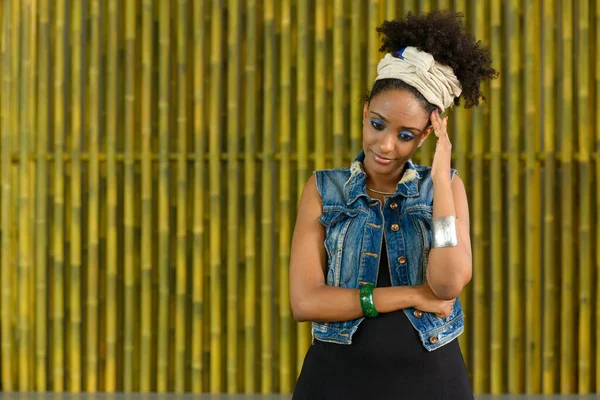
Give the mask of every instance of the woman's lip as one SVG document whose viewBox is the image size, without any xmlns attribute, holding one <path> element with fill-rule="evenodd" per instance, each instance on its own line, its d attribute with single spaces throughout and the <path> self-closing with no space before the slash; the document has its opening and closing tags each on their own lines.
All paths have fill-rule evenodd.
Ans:
<svg viewBox="0 0 600 400">
<path fill-rule="evenodd" d="M 375 152 L 373 153 L 375 161 L 381 164 L 385 164 L 386 165 L 393 161 L 392 159 L 388 159 L 379 155 Z"/>
</svg>

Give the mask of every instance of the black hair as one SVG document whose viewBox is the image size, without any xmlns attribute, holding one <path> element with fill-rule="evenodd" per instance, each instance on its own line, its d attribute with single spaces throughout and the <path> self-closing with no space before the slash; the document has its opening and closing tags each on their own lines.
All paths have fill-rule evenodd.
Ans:
<svg viewBox="0 0 600 400">
<path fill-rule="evenodd" d="M 420 50 L 431 54 L 437 62 L 451 67 L 462 86 L 461 96 L 464 100 L 464 107 L 468 108 L 478 105 L 480 100 L 486 100 L 480 89 L 480 81 L 496 78 L 499 73 L 491 67 L 491 57 L 488 49 L 483 47 L 466 29 L 462 22 L 462 14 L 450 11 L 443 11 L 437 10 L 423 15 L 415 15 L 409 12 L 404 20 L 385 21 L 376 31 L 383 36 L 382 45 L 379 51 L 394 53 L 408 46 L 413 46 Z M 410 91 L 423 105 L 428 115 L 435 110 L 436 106 L 428 102 L 422 94 L 415 88 L 398 79 L 378 79 L 374 84 L 370 92 L 364 97 L 364 101 L 368 103 L 379 93 L 387 90 L 402 89 Z M 460 98 L 455 98 L 454 104 L 459 105 Z"/>
</svg>

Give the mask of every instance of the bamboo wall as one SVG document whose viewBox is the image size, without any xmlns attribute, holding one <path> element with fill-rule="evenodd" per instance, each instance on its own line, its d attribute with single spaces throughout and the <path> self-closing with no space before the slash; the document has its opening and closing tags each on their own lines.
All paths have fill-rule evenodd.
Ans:
<svg viewBox="0 0 600 400">
<path fill-rule="evenodd" d="M 380 54 L 375 28 L 385 19 L 441 7 L 464 11 L 469 28 L 490 48 L 501 78 L 484 87 L 489 101 L 479 109 L 454 111 L 450 116 L 455 165 L 469 190 L 475 275 L 462 297 L 467 316 L 466 330 L 460 341 L 476 392 L 583 393 L 600 390 L 600 255 L 600 112 L 600 4 L 593 0 L 418 1 L 216 0 L 3 0 L 0 4 L 1 57 L 0 110 L 1 389 L 6 390 L 73 391 L 165 391 L 290 392 L 310 342 L 309 324 L 296 324 L 290 316 L 287 281 L 290 240 L 299 192 L 313 169 L 347 165 L 361 148 L 361 96 L 373 81 Z M 416 162 L 431 163 L 433 139 L 420 149 Z"/>
</svg>

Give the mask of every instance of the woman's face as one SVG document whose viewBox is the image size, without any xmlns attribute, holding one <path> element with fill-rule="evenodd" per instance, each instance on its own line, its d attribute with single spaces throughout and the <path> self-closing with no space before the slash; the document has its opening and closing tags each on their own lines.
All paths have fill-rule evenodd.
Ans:
<svg viewBox="0 0 600 400">
<path fill-rule="evenodd" d="M 408 90 L 387 90 L 378 94 L 364 107 L 363 118 L 363 149 L 365 154 L 364 167 L 368 175 L 372 174 L 379 175 L 391 175 L 401 173 L 403 167 L 423 141 L 427 138 L 431 131 L 431 127 L 427 128 L 430 116 L 426 112 L 422 105 Z"/>
</svg>

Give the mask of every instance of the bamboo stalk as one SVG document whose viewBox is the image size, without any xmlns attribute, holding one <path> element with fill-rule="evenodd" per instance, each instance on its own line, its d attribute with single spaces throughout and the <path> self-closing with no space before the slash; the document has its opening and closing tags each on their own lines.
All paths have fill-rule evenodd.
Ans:
<svg viewBox="0 0 600 400">
<path fill-rule="evenodd" d="M 520 125 L 521 121 L 519 114 L 520 106 L 519 95 L 521 58 L 519 52 L 519 45 L 520 31 L 518 1 L 513 0 L 505 5 L 509 25 L 505 31 L 505 39 L 509 45 L 508 56 L 508 73 L 505 87 L 507 91 L 506 107 L 510 111 L 507 117 L 506 134 L 509 138 L 508 154 L 508 166 L 513 173 L 508 175 L 508 218 L 512 221 L 519 220 L 521 214 L 519 197 L 521 189 L 519 184 L 520 176 L 520 164 L 519 160 L 520 146 Z M 523 379 L 523 329 L 521 319 L 522 311 L 522 286 L 521 237 L 520 224 L 509 224 L 508 247 L 508 283 L 510 288 L 508 295 L 509 300 L 508 325 L 508 369 L 510 373 L 508 377 L 508 393 L 520 393 L 524 390 Z"/>
<path fill-rule="evenodd" d="M 386 0 L 385 3 L 385 19 L 388 20 L 392 20 L 396 19 L 398 7 L 395 0 Z"/>
<path fill-rule="evenodd" d="M 71 92 L 72 96 L 71 111 L 71 125 L 70 174 L 71 178 L 70 185 L 70 249 L 69 260 L 70 264 L 69 307 L 69 371 L 68 382 L 69 392 L 81 392 L 81 382 L 82 378 L 81 367 L 81 333 L 82 329 L 81 302 L 81 255 L 82 251 L 81 240 L 82 197 L 81 164 L 81 131 L 83 127 L 83 106 L 82 67 L 84 63 L 82 48 L 82 8 L 80 3 L 76 2 L 72 7 L 71 22 Z"/>
<path fill-rule="evenodd" d="M 30 77 L 31 59 L 30 35 L 29 26 L 30 20 L 31 4 L 29 2 L 16 6 L 13 10 L 13 20 L 16 26 L 16 30 L 23 39 L 20 48 L 13 38 L 13 76 L 18 79 L 17 94 L 17 100 L 13 104 L 18 104 L 18 134 L 19 157 L 18 172 L 18 201 L 17 212 L 18 230 L 17 245 L 18 249 L 17 260 L 17 295 L 18 309 L 16 325 L 18 356 L 19 389 L 25 391 L 30 390 L 30 368 L 29 364 L 31 356 L 29 344 L 32 326 L 30 312 L 28 305 L 30 296 L 29 289 L 29 282 L 31 278 L 32 262 L 30 258 L 31 251 L 30 234 L 30 219 L 29 210 L 30 204 L 29 169 L 28 155 L 31 131 L 30 118 L 31 111 L 27 100 L 29 93 L 29 79 L 19 79 L 22 76 Z M 18 59 L 19 49 L 21 58 Z M 17 111 L 16 105 L 13 111 Z"/>
<path fill-rule="evenodd" d="M 98 0 L 92 0 L 90 9 L 91 23 L 90 64 L 88 72 L 89 76 L 89 88 L 90 92 L 89 101 L 90 122 L 89 131 L 89 165 L 88 180 L 89 184 L 88 199 L 88 240 L 87 245 L 88 249 L 87 270 L 86 301 L 86 321 L 85 336 L 86 340 L 85 369 L 85 392 L 94 392 L 98 390 L 98 333 L 98 289 L 99 271 L 98 267 L 99 249 L 99 143 L 101 113 L 99 104 L 100 98 L 99 94 L 100 52 L 100 12 Z"/>
<path fill-rule="evenodd" d="M 134 198 L 136 190 L 135 184 L 134 157 L 135 126 L 136 96 L 135 92 L 136 54 L 137 39 L 136 34 L 136 19 L 137 15 L 135 0 L 126 0 L 125 5 L 125 31 L 125 54 L 124 105 L 124 189 L 123 219 L 124 229 L 124 274 L 123 278 L 124 290 L 124 319 L 129 322 L 123 325 L 123 392 L 132 392 L 136 390 L 136 370 L 134 364 L 135 354 L 134 331 L 135 322 L 139 318 L 136 311 L 135 268 L 134 262 L 135 222 L 134 208 L 136 207 Z"/>
<path fill-rule="evenodd" d="M 574 370 L 575 372 L 574 335 L 573 329 L 575 320 L 573 315 L 574 297 L 574 271 L 573 230 L 574 226 L 573 215 L 573 134 L 573 97 L 572 78 L 573 72 L 572 63 L 563 57 L 573 53 L 573 27 L 572 23 L 573 15 L 572 4 L 563 1 L 561 13 L 562 34 L 560 50 L 562 55 L 562 72 L 563 72 L 560 98 L 561 102 L 561 174 L 560 178 L 562 195 L 561 200 L 561 263 L 562 267 L 561 282 L 561 353 L 560 390 L 562 394 L 573 393 L 575 389 Z"/>
<path fill-rule="evenodd" d="M 153 388 L 153 371 L 152 364 L 155 359 L 153 355 L 153 337 L 155 333 L 153 329 L 153 292 L 152 288 L 153 270 L 153 253 L 148 250 L 152 248 L 153 212 L 152 140 L 153 80 L 153 48 L 154 0 L 144 0 L 142 5 L 141 70 L 142 77 L 141 98 L 141 171 L 141 216 L 142 229 L 141 234 L 141 289 L 140 314 L 141 318 L 139 363 L 140 367 L 140 392 L 150 392 Z"/>
<path fill-rule="evenodd" d="M 206 28 L 202 21 L 205 13 L 206 3 L 202 1 L 194 3 L 193 14 L 194 60 L 194 111 L 193 115 L 194 121 L 194 187 L 193 244 L 193 284 L 192 307 L 193 311 L 192 334 L 192 348 L 191 363 L 192 369 L 191 374 L 192 392 L 199 393 L 203 391 L 203 376 L 204 372 L 203 353 L 204 343 L 203 326 L 205 322 L 204 313 L 204 279 L 205 270 L 203 258 L 205 238 L 204 231 L 205 177 L 204 157 L 206 152 L 205 147 L 205 137 L 206 133 L 205 120 L 206 99 L 204 94 L 205 88 L 205 78 Z"/>
<path fill-rule="evenodd" d="M 239 224 L 229 223 L 227 229 L 228 234 L 227 248 L 227 368 L 227 393 L 238 393 L 238 320 L 239 312 L 237 306 L 239 302 L 238 295 L 238 285 L 239 241 L 240 233 Z M 228 37 L 228 76 L 227 115 L 236 116 L 240 114 L 239 106 L 240 100 L 240 42 L 241 38 L 240 25 L 240 0 L 228 0 L 228 20 L 231 25 Z M 238 161 L 239 153 L 239 132 L 240 124 L 238 118 L 231 118 L 227 123 L 228 151 L 228 184 L 227 219 L 231 222 L 240 220 L 239 203 L 239 165 Z"/>
<path fill-rule="evenodd" d="M 343 157 L 345 152 L 344 139 L 344 91 L 345 66 L 344 59 L 344 4 L 342 0 L 335 0 L 334 5 L 334 12 L 333 45 L 333 76 L 333 167 L 338 168 L 343 167 Z"/>
<path fill-rule="evenodd" d="M 326 7 L 325 3 L 315 4 L 315 33 L 314 31 L 315 45 L 314 51 L 315 57 L 314 72 L 314 90 L 315 94 L 314 107 L 314 118 L 315 122 L 314 137 L 315 170 L 325 169 L 325 146 L 326 124 L 327 117 L 326 100 L 327 95 L 326 88 L 326 78 L 325 74 L 326 66 L 326 54 L 327 50 L 326 43 Z"/>
<path fill-rule="evenodd" d="M 368 0 L 368 11 L 367 30 L 368 34 L 367 63 L 367 72 L 366 76 L 367 80 L 366 84 L 371 87 L 377 75 L 377 66 L 381 58 L 379 51 L 380 44 L 378 35 L 376 33 L 376 28 L 381 24 L 380 11 L 380 0 Z"/>
<path fill-rule="evenodd" d="M 271 300 L 273 296 L 272 268 L 273 264 L 272 234 L 273 230 L 273 198 L 274 160 L 273 162 L 275 126 L 274 122 L 276 105 L 274 92 L 275 88 L 273 72 L 275 68 L 275 36 L 274 5 L 273 1 L 266 1 L 264 5 L 264 57 L 265 73 L 263 79 L 264 95 L 262 149 L 263 158 L 261 172 L 261 261 L 260 282 L 261 294 L 260 298 L 261 310 L 261 393 L 270 393 L 273 389 L 273 344 L 272 325 L 274 317 Z"/>
<path fill-rule="evenodd" d="M 177 215 L 176 236 L 177 240 L 176 269 L 176 299 L 175 322 L 175 391 L 180 394 L 186 391 L 186 333 L 187 327 L 186 308 L 187 262 L 186 257 L 187 243 L 187 181 L 188 177 L 187 168 L 187 151 L 188 117 L 187 109 L 188 61 L 187 49 L 188 25 L 187 21 L 188 9 L 186 0 L 179 0 L 176 20 L 177 30 L 177 89 L 178 93 L 177 102 L 177 142 L 178 146 L 177 169 Z"/>
<path fill-rule="evenodd" d="M 436 8 L 439 9 L 449 9 L 451 1 L 449 0 L 437 0 L 436 4 Z M 473 2 L 473 7 L 475 7 L 475 2 Z M 478 38 L 479 38 L 479 36 L 475 36 Z M 477 20 L 480 21 L 484 21 L 482 20 Z"/>
<path fill-rule="evenodd" d="M 62 392 L 64 388 L 64 379 L 65 375 L 64 366 L 64 285 L 63 281 L 64 265 L 64 162 L 63 154 L 64 150 L 64 127 L 66 120 L 65 105 L 66 101 L 64 90 L 66 77 L 65 68 L 65 0 L 56 0 L 55 27 L 56 46 L 54 60 L 54 111 L 53 115 L 54 129 L 54 154 L 55 158 L 53 172 L 53 232 L 52 236 L 53 244 L 52 287 L 52 309 L 51 313 L 52 335 L 52 379 L 54 392 Z"/>
<path fill-rule="evenodd" d="M 49 113 L 49 84 L 50 14 L 47 0 L 42 0 L 40 4 L 39 19 L 40 27 L 37 39 L 40 43 L 39 50 L 39 62 L 33 64 L 39 77 L 37 97 L 37 126 L 38 134 L 36 139 L 37 145 L 36 152 L 37 158 L 36 162 L 35 221 L 35 283 L 34 296 L 37 301 L 35 312 L 35 391 L 47 391 L 47 373 L 46 361 L 48 357 L 47 326 L 47 309 L 45 300 L 48 296 L 47 273 L 48 263 L 46 255 L 48 244 L 48 218 L 46 204 L 48 193 L 48 163 L 45 156 L 48 150 Z"/>
<path fill-rule="evenodd" d="M 541 355 L 540 350 L 542 341 L 541 330 L 542 320 L 539 311 L 542 307 L 542 298 L 541 285 L 542 273 L 540 251 L 541 246 L 540 211 L 541 207 L 540 190 L 540 170 L 536 155 L 539 150 L 538 134 L 525 134 L 526 159 L 525 176 L 525 223 L 526 227 L 525 246 L 526 250 L 525 276 L 525 293 L 526 313 L 525 336 L 526 340 L 525 351 L 525 389 L 527 393 L 539 393 L 541 386 Z M 526 1 L 523 6 L 523 14 L 529 23 L 523 25 L 523 38 L 522 49 L 525 59 L 523 103 L 525 105 L 523 119 L 523 132 L 539 132 L 537 115 L 539 115 L 538 79 L 541 75 L 538 66 L 536 49 L 539 49 L 539 39 L 537 26 L 539 26 L 539 11 L 532 1 Z"/>
<path fill-rule="evenodd" d="M 221 87 L 222 75 L 222 47 L 221 49 L 223 22 L 220 7 L 220 1 L 213 0 L 212 4 L 211 37 L 211 88 L 212 98 L 210 110 L 209 162 L 210 212 L 210 275 L 211 319 L 210 323 L 211 341 L 210 351 L 211 355 L 210 362 L 210 390 L 212 394 L 223 391 L 222 364 L 222 302 L 223 298 L 222 289 L 221 262 L 221 199 L 220 176 L 221 172 L 220 161 L 220 138 L 223 130 L 220 116 L 220 112 L 223 102 Z"/>
<path fill-rule="evenodd" d="M 490 237 L 497 239 L 491 241 L 491 259 L 492 275 L 490 311 L 492 316 L 491 324 L 490 363 L 491 394 L 499 394 L 505 391 L 503 364 L 504 357 L 503 348 L 504 337 L 503 332 L 504 324 L 504 306 L 502 296 L 504 285 L 504 257 L 503 242 L 499 239 L 503 237 L 503 208 L 502 203 L 503 191 L 499 184 L 492 184 L 490 188 Z M 501 106 L 503 99 L 501 90 L 503 81 L 502 76 L 498 79 L 493 80 L 491 84 L 490 103 L 491 169 L 491 182 L 501 182 L 502 176 L 502 110 Z M 490 45 L 492 60 L 501 60 L 501 0 L 492 0 L 492 5 L 490 9 L 491 31 Z"/>
<path fill-rule="evenodd" d="M 469 135 L 465 134 L 468 130 L 471 119 L 471 111 L 461 107 L 452 109 L 452 115 L 449 116 L 452 126 L 453 146 L 453 151 L 456 161 L 456 168 L 462 179 L 467 191 L 471 189 L 469 177 L 468 167 Z M 424 142 L 420 151 L 420 163 L 428 166 L 432 165 L 436 146 L 437 139 L 434 134 Z M 471 360 L 471 346 L 469 345 L 473 340 L 470 336 L 470 329 L 465 329 L 464 333 L 459 336 L 459 341 L 467 369 L 471 370 L 470 360 Z M 472 285 L 469 285 L 464 288 L 460 298 L 463 309 L 468 317 L 471 312 Z M 464 12 L 466 8 L 466 1 L 454 2 L 456 11 Z M 420 13 L 427 12 L 426 8 L 420 4 Z"/>
<path fill-rule="evenodd" d="M 2 10 L 2 38 L 1 42 L 2 76 L 2 87 L 0 108 L 1 140 L 0 155 L 2 184 L 1 195 L 1 221 L 0 226 L 2 234 L 2 241 L 0 241 L 1 275 L 1 312 L 0 321 L 1 325 L 2 373 L 3 390 L 11 391 L 16 389 L 15 378 L 16 372 L 13 367 L 14 349 L 13 325 L 14 317 L 11 313 L 14 309 L 12 281 L 14 268 L 13 262 L 14 256 L 11 250 L 13 246 L 9 228 L 14 224 L 11 211 L 12 188 L 10 175 L 11 165 L 12 137 L 14 118 L 9 105 L 13 103 L 12 94 L 12 88 L 15 83 L 11 74 L 11 65 L 8 61 L 11 48 L 8 38 L 16 36 L 13 31 L 10 8 L 12 3 L 4 3 Z"/>
<path fill-rule="evenodd" d="M 418 8 L 420 14 L 425 14 L 431 11 L 432 6 L 430 2 L 430 0 L 420 0 L 418 3 L 419 7 Z"/>
<path fill-rule="evenodd" d="M 591 121 L 589 110 L 590 101 L 589 96 L 589 62 L 588 58 L 589 46 L 589 3 L 581 0 L 577 5 L 578 42 L 575 55 L 578 61 L 577 66 L 577 80 L 576 85 L 578 89 L 577 106 L 577 123 L 579 155 L 579 258 L 579 308 L 578 329 L 579 333 L 578 342 L 579 347 L 578 356 L 578 367 L 577 371 L 578 381 L 577 389 L 579 394 L 588 394 L 592 391 L 591 368 L 592 340 L 591 336 L 592 320 L 592 311 L 591 307 L 592 293 L 591 281 L 592 277 L 591 258 L 591 204 L 590 191 L 592 184 L 590 157 L 589 150 L 591 146 L 589 125 Z"/>
<path fill-rule="evenodd" d="M 600 184 L 597 183 L 600 176 L 600 114 L 596 112 L 594 120 L 595 120 L 596 144 L 595 149 L 596 175 L 596 222 L 596 249 L 600 248 L 600 200 Z M 595 30 L 595 48 L 593 49 L 594 59 L 597 60 L 600 55 L 600 6 L 595 2 L 595 18 L 594 22 Z M 593 109 L 596 110 L 600 107 L 600 63 L 595 62 L 595 81 L 595 99 Z M 600 336 L 600 296 L 596 295 L 596 344 Z M 596 374 L 595 372 L 596 391 L 600 390 L 600 357 L 596 357 Z M 600 274 L 596 273 L 596 293 L 600 292 Z M 600 256 L 596 254 L 595 261 L 596 271 L 600 271 Z"/>
<path fill-rule="evenodd" d="M 297 174 L 298 190 L 297 188 L 298 200 L 301 195 L 305 184 L 310 175 L 308 157 L 309 159 L 309 130 L 313 128 L 310 123 L 311 119 L 308 100 L 309 80 L 308 76 L 309 66 L 309 56 L 311 52 L 309 40 L 310 29 L 309 22 L 309 10 L 307 2 L 302 1 L 298 3 L 298 17 L 297 21 L 298 29 L 298 53 L 297 57 L 299 61 L 297 75 L 297 133 L 298 169 Z M 297 323 L 297 336 L 296 367 L 297 375 L 301 370 L 303 361 L 306 353 L 310 345 L 311 336 L 310 332 L 311 328 L 311 323 Z M 357 3 L 353 1 L 353 6 Z"/>
<path fill-rule="evenodd" d="M 117 167 L 116 152 L 117 137 L 119 133 L 118 104 L 119 89 L 118 84 L 118 73 L 119 69 L 118 56 L 118 21 L 117 0 L 110 0 L 108 4 L 108 38 L 107 61 L 107 92 L 106 101 L 107 123 L 107 136 L 106 140 L 107 156 L 106 162 L 107 174 L 107 207 L 106 276 L 106 295 L 107 299 L 106 314 L 106 346 L 105 391 L 112 392 L 117 390 L 117 337 L 117 312 L 119 301 L 117 286 L 118 282 L 117 271 L 117 245 L 118 241 L 117 218 Z"/>
<path fill-rule="evenodd" d="M 555 107 L 556 89 L 554 85 L 556 65 L 554 54 L 554 43 L 555 39 L 554 22 L 555 15 L 554 8 L 555 3 L 551 0 L 546 0 L 543 5 L 543 41 L 541 46 L 544 50 L 543 75 L 543 97 L 544 105 L 543 114 L 544 150 L 545 159 L 544 170 L 544 222 L 543 227 L 544 233 L 543 242 L 544 294 L 543 317 L 543 394 L 554 394 L 558 389 L 556 344 L 557 340 L 556 323 L 555 315 L 558 308 L 558 302 L 556 265 L 555 260 L 557 259 L 555 239 L 555 211 L 556 207 L 555 200 L 556 164 L 555 159 Z"/>
<path fill-rule="evenodd" d="M 361 2 L 354 1 L 351 8 L 350 59 L 351 59 L 350 68 L 350 82 L 351 86 L 350 91 L 350 149 L 353 157 L 359 153 L 362 147 L 362 124 L 360 123 L 362 116 L 363 105 L 360 101 L 361 93 L 363 90 L 362 63 L 364 54 L 361 50 L 361 39 L 363 35 L 361 33 L 362 24 L 361 15 L 362 13 Z"/>
<path fill-rule="evenodd" d="M 163 393 L 169 390 L 168 382 L 169 338 L 169 314 L 170 292 L 169 261 L 170 257 L 169 246 L 170 228 L 169 201 L 169 184 L 170 172 L 169 153 L 170 143 L 169 139 L 170 111 L 169 91 L 170 85 L 170 52 L 171 48 L 170 37 L 170 5 L 168 1 L 161 1 L 159 5 L 159 69 L 160 67 L 158 90 L 159 136 L 159 162 L 158 195 L 158 255 L 158 322 L 157 359 L 157 391 Z"/>
<path fill-rule="evenodd" d="M 489 275 L 487 269 L 481 267 L 486 264 L 486 228 L 484 223 L 486 210 L 484 199 L 485 184 L 487 172 L 484 168 L 484 136 L 489 130 L 483 108 L 488 105 L 481 105 L 473 110 L 471 123 L 472 139 L 471 138 L 473 158 L 471 183 L 472 187 L 472 220 L 473 269 L 478 272 L 473 274 L 473 297 L 471 318 L 473 343 L 472 348 L 472 361 L 471 368 L 473 379 L 473 389 L 475 393 L 484 393 L 489 392 L 489 371 L 487 367 L 490 361 L 488 352 L 490 336 L 489 325 L 489 318 L 490 312 L 487 298 L 489 291 Z M 476 16 L 473 21 L 484 21 L 490 8 L 473 1 L 472 8 Z M 489 44 L 488 36 L 484 24 L 475 24 L 475 37 Z M 488 89 L 488 84 L 483 90 Z"/>
<path fill-rule="evenodd" d="M 280 393 L 290 393 L 292 389 L 291 329 L 292 325 L 291 313 L 289 303 L 289 265 L 291 238 L 291 180 L 292 176 L 291 163 L 291 149 L 292 106 L 291 93 L 292 89 L 291 64 L 292 33 L 291 28 L 291 0 L 284 0 L 281 5 L 282 11 L 282 16 L 280 58 L 280 92 L 281 92 L 279 113 L 280 151 L 281 156 L 279 172 L 279 206 L 280 212 L 279 225 L 280 229 L 279 244 L 279 288 L 280 344 L 280 369 L 279 373 Z"/>
<path fill-rule="evenodd" d="M 409 12 L 415 13 L 416 8 L 413 0 L 402 0 L 402 4 L 403 16 L 404 18 L 407 14 Z"/>
</svg>

